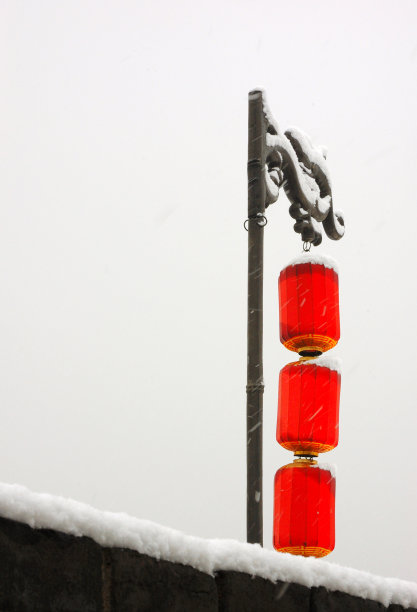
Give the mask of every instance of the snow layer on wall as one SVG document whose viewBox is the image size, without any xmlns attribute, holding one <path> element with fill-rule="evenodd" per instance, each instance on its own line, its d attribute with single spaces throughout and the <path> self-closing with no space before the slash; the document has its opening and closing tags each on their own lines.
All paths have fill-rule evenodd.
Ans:
<svg viewBox="0 0 417 612">
<path fill-rule="evenodd" d="M 210 540 L 186 535 L 178 531 L 144 520 L 140 520 L 121 513 L 103 512 L 82 503 L 56 496 L 34 493 L 21 486 L 0 483 L 0 516 L 25 523 L 34 528 L 49 528 L 77 536 L 88 536 L 102 546 L 128 548 L 156 558 L 188 565 L 211 575 L 220 570 L 232 570 L 246 573 L 274 581 L 278 580 L 297 583 L 307 587 L 320 586 L 377 601 L 387 606 L 392 602 L 406 607 L 417 606 L 417 584 L 397 579 L 386 578 L 312 558 L 306 558 L 265 550 L 258 545 L 242 543 L 234 540 Z"/>
</svg>

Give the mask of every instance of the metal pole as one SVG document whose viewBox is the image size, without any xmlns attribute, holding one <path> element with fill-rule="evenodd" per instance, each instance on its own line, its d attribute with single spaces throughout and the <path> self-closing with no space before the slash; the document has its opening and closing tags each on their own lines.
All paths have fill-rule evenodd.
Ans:
<svg viewBox="0 0 417 612">
<path fill-rule="evenodd" d="M 249 95 L 248 148 L 248 298 L 247 390 L 247 542 L 263 544 L 262 462 L 263 402 L 263 363 L 262 358 L 263 324 L 263 245 L 264 231 L 263 226 L 256 221 L 257 215 L 263 215 L 265 211 L 265 181 L 264 177 L 265 155 L 265 122 L 263 110 L 263 97 L 261 91 L 251 91 Z"/>
</svg>

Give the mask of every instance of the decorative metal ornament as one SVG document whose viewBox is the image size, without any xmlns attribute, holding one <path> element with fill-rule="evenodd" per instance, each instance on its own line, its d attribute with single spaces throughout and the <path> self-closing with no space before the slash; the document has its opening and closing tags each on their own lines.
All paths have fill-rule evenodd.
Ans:
<svg viewBox="0 0 417 612">
<path fill-rule="evenodd" d="M 314 146 L 307 135 L 297 128 L 289 128 L 283 133 L 270 112 L 265 99 L 265 95 L 260 89 L 250 92 L 250 97 L 262 99 L 264 122 L 262 138 L 264 151 L 265 208 L 277 200 L 281 186 L 291 203 L 289 213 L 295 219 L 294 230 L 301 235 L 303 242 L 318 246 L 322 240 L 321 223 L 329 239 L 338 240 L 344 235 L 344 219 L 341 213 L 333 210 L 332 190 L 326 160 L 327 153 L 324 147 Z"/>
</svg>

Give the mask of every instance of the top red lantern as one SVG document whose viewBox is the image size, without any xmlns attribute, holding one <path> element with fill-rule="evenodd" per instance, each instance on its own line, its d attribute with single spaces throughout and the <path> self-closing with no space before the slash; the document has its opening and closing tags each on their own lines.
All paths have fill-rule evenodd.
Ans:
<svg viewBox="0 0 417 612">
<path fill-rule="evenodd" d="M 340 338 L 338 275 L 332 260 L 319 255 L 303 255 L 281 271 L 279 281 L 280 338 L 285 347 L 293 351 L 303 354 L 315 354 L 324 352 L 334 347 Z"/>
</svg>

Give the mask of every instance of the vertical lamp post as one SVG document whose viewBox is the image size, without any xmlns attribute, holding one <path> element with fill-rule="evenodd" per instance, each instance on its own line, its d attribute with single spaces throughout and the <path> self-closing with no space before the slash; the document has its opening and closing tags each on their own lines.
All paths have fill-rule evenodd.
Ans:
<svg viewBox="0 0 417 612">
<path fill-rule="evenodd" d="M 248 234 L 248 281 L 247 406 L 247 542 L 263 545 L 262 460 L 263 407 L 263 393 L 264 389 L 262 349 L 263 339 L 263 259 L 264 227 L 267 222 L 265 215 L 266 208 L 278 199 L 279 189 L 283 187 L 291 204 L 289 212 L 296 221 L 293 229 L 301 235 L 305 249 L 319 245 L 322 238 L 320 222 L 329 238 L 336 240 L 344 235 L 344 223 L 342 215 L 333 211 L 330 182 L 323 150 L 313 146 L 307 136 L 295 128 L 282 132 L 268 110 L 263 91 L 256 90 L 249 92 L 248 138 L 248 217 L 244 224 Z"/>
</svg>

